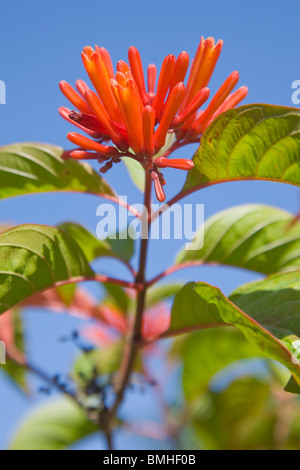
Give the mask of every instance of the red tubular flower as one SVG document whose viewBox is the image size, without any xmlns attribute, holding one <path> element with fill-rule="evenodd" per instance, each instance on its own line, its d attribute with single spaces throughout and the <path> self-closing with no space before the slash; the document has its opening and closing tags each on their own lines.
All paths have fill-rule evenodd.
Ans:
<svg viewBox="0 0 300 470">
<path fill-rule="evenodd" d="M 153 156 L 154 152 L 154 146 L 153 139 L 155 123 L 155 111 L 152 107 L 148 105 L 148 106 L 144 107 L 142 115 L 143 129 L 143 151 L 145 155 Z"/>
<path fill-rule="evenodd" d="M 187 71 L 189 63 L 189 57 L 186 51 L 180 53 L 176 61 L 175 66 L 170 85 L 170 91 L 175 87 L 177 83 L 182 82 L 184 81 Z"/>
<path fill-rule="evenodd" d="M 75 84 L 78 91 L 85 100 L 85 92 L 89 90 L 87 83 L 80 79 L 76 81 Z"/>
<path fill-rule="evenodd" d="M 155 161 L 155 166 L 159 168 L 174 168 L 184 170 L 190 170 L 194 166 L 192 161 L 191 160 L 183 159 L 170 159 L 163 157 L 158 157 Z"/>
<path fill-rule="evenodd" d="M 85 98 L 90 107 L 93 111 L 97 117 L 100 123 L 102 123 L 112 141 L 116 145 L 120 148 L 124 147 L 127 147 L 124 138 L 117 128 L 114 124 L 97 94 L 90 90 L 85 92 Z"/>
<path fill-rule="evenodd" d="M 81 97 L 74 89 L 73 87 L 66 82 L 62 80 L 59 84 L 60 89 L 62 92 L 71 103 L 80 111 L 84 113 L 89 113 L 90 109 L 87 104 Z"/>
<path fill-rule="evenodd" d="M 140 96 L 135 83 L 130 75 L 127 79 L 125 75 L 124 88 L 115 80 L 111 80 L 112 88 L 122 116 L 127 132 L 129 145 L 136 154 L 140 154 L 142 150 L 143 142 L 142 110 L 143 108 Z"/>
<path fill-rule="evenodd" d="M 214 114 L 225 101 L 228 96 L 237 83 L 239 78 L 239 73 L 236 71 L 229 76 L 214 96 L 206 110 L 201 114 L 199 118 L 195 120 L 191 128 L 194 129 L 195 136 L 202 134 L 207 125 L 211 118 Z"/>
<path fill-rule="evenodd" d="M 155 64 L 151 64 L 148 66 L 147 73 L 148 93 L 149 98 L 152 103 L 152 101 L 155 95 L 155 87 L 157 71 Z"/>
<path fill-rule="evenodd" d="M 69 156 L 74 159 L 79 160 L 95 159 L 102 163 L 107 160 L 111 158 L 110 156 L 105 156 L 104 154 L 95 152 L 91 152 L 84 150 L 77 149 L 79 150 L 74 150 L 70 151 Z"/>
<path fill-rule="evenodd" d="M 101 54 L 97 50 L 93 52 L 92 48 L 85 48 L 82 54 L 82 59 L 86 70 L 103 104 L 106 109 L 112 120 L 118 121 L 120 114 L 116 103 L 113 94 L 110 83 L 110 76 L 105 63 L 102 58 Z"/>
<path fill-rule="evenodd" d="M 219 107 L 210 120 L 207 124 L 206 127 L 218 116 L 222 113 L 236 106 L 246 97 L 248 93 L 248 89 L 246 86 L 242 86 L 237 90 L 226 98 L 223 104 Z"/>
<path fill-rule="evenodd" d="M 154 135 L 154 142 L 155 148 L 159 150 L 159 149 L 165 145 L 165 140 L 169 129 L 174 117 L 180 106 L 183 100 L 185 92 L 185 88 L 184 83 L 180 82 L 173 88 L 171 93 L 166 103 L 166 106 L 163 114 L 157 129 Z"/>
<path fill-rule="evenodd" d="M 174 70 L 175 66 L 176 60 L 174 55 L 170 54 L 164 59 L 158 81 L 157 90 L 152 105 L 155 110 L 157 119 L 160 117 L 161 112 L 164 101 L 168 91 Z"/>
<path fill-rule="evenodd" d="M 157 172 L 153 171 L 152 170 L 151 175 L 152 179 L 154 183 L 155 193 L 156 191 L 156 196 L 159 202 L 163 202 L 165 199 L 165 194 L 163 189 L 162 184 L 160 177 L 160 176 Z"/>
<path fill-rule="evenodd" d="M 172 123 L 172 127 L 174 128 L 180 126 L 189 117 L 197 111 L 208 98 L 210 93 L 210 91 L 207 87 L 203 87 L 195 96 L 186 107 L 186 108 L 175 117 Z"/>
<path fill-rule="evenodd" d="M 128 52 L 128 56 L 129 62 L 131 68 L 132 74 L 136 82 L 142 101 L 144 105 L 147 105 L 149 101 L 147 93 L 146 93 L 144 76 L 141 59 L 140 56 L 139 51 L 134 47 L 130 47 Z"/>
<path fill-rule="evenodd" d="M 76 145 L 80 146 L 79 147 L 98 152 L 104 155 L 111 156 L 117 156 L 119 151 L 115 148 L 104 145 L 103 145 L 77 133 L 69 133 L 68 132 L 67 137 L 70 141 Z"/>
<path fill-rule="evenodd" d="M 171 54 L 164 59 L 156 84 L 157 70 L 155 64 L 150 64 L 147 69 L 147 89 L 141 58 L 138 50 L 134 47 L 130 47 L 128 53 L 129 64 L 122 60 L 117 63 L 117 69 L 115 73 L 108 51 L 102 47 L 84 47 L 82 54 L 83 64 L 96 91 L 92 91 L 83 80 L 76 80 L 76 90 L 66 82 L 60 82 L 60 89 L 76 110 L 72 111 L 63 107 L 59 110 L 63 118 L 87 133 L 87 137 L 74 133 L 68 133 L 68 139 L 79 148 L 65 152 L 64 158 L 86 159 L 95 159 L 106 164 L 100 171 L 105 172 L 124 155 L 138 160 L 151 175 L 158 200 L 163 202 L 166 196 L 163 189 L 164 179 L 158 168 L 172 168 L 188 170 L 194 166 L 191 160 L 166 158 L 176 149 L 192 142 L 200 141 L 201 135 L 213 120 L 223 112 L 235 107 L 247 95 L 248 87 L 243 87 L 232 93 L 238 81 L 238 72 L 233 72 L 216 93 L 205 110 L 197 111 L 209 98 L 208 85 L 222 49 L 222 41 L 215 42 L 213 38 L 202 38 L 192 63 L 185 86 L 184 81 L 188 70 L 189 58 L 187 52 L 181 52 L 177 58 Z M 173 133 L 175 140 L 170 148 L 165 150 L 164 154 L 157 158 L 154 157 L 165 145 L 168 133 Z"/>
</svg>

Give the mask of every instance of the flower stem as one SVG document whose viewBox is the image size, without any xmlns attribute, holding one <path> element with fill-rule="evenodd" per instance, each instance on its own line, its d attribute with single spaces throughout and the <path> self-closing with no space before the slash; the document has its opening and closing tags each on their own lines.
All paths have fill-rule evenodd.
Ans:
<svg viewBox="0 0 300 470">
<path fill-rule="evenodd" d="M 135 279 L 135 284 L 143 287 L 139 289 L 137 296 L 136 312 L 135 319 L 126 344 L 122 363 L 120 369 L 119 376 L 116 385 L 116 396 L 115 401 L 109 413 L 109 428 L 111 426 L 118 409 L 123 400 L 125 391 L 127 387 L 135 362 L 136 357 L 139 349 L 139 344 L 141 340 L 141 332 L 143 315 L 144 311 L 147 286 L 145 279 L 145 272 L 147 256 L 149 227 L 149 222 L 151 218 L 151 176 L 146 167 L 145 169 L 145 179 L 144 212 L 141 219 L 142 231 L 142 235 L 139 260 L 139 267 Z"/>
</svg>

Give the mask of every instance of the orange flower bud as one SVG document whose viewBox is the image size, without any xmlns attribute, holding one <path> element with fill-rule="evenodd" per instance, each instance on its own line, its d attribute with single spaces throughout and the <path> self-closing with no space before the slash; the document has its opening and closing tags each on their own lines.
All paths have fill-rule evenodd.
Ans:
<svg viewBox="0 0 300 470">
<path fill-rule="evenodd" d="M 182 102 L 184 97 L 185 91 L 185 87 L 183 83 L 178 83 L 173 89 L 169 97 L 159 125 L 154 135 L 154 146 L 158 149 L 164 146 L 167 133 L 172 121 Z"/>
<path fill-rule="evenodd" d="M 142 107 L 138 91 L 135 86 L 133 79 L 127 79 L 126 83 L 124 88 L 118 84 L 115 80 L 111 80 L 112 87 L 115 96 L 120 108 L 127 132 L 129 145 L 137 155 L 142 151 L 143 141 L 142 111 Z"/>
<path fill-rule="evenodd" d="M 170 54 L 164 59 L 159 77 L 156 95 L 153 101 L 152 106 L 155 110 L 156 114 L 156 118 L 158 118 L 160 114 L 171 80 L 172 76 L 174 72 L 175 64 L 176 60 L 174 55 Z"/>
<path fill-rule="evenodd" d="M 65 81 L 61 81 L 59 84 L 59 87 L 62 92 L 71 103 L 80 111 L 84 113 L 89 113 L 90 109 L 86 103 L 82 98 L 74 89 L 70 84 Z"/>
<path fill-rule="evenodd" d="M 117 63 L 117 71 L 118 71 L 124 74 L 124 76 L 126 72 L 130 71 L 130 68 L 127 63 L 121 60 Z"/>
<path fill-rule="evenodd" d="M 76 81 L 75 84 L 78 91 L 81 95 L 84 99 L 85 98 L 85 94 L 89 89 L 88 85 L 84 82 L 85 81 L 80 79 Z"/>
<path fill-rule="evenodd" d="M 153 135 L 154 131 L 155 119 L 155 113 L 154 109 L 150 106 L 149 105 L 144 108 L 142 116 L 143 128 L 143 151 L 146 155 L 147 156 L 152 156 L 154 153 Z"/>
<path fill-rule="evenodd" d="M 157 70 L 155 64 L 151 64 L 148 66 L 147 73 L 148 90 L 148 94 L 150 98 L 153 98 L 155 94 L 155 89 Z"/>
<path fill-rule="evenodd" d="M 154 187 L 156 195 L 157 198 L 159 202 L 164 202 L 166 198 L 161 182 L 158 174 L 154 171 L 152 171 L 151 176 L 152 179 L 154 183 Z"/>
<path fill-rule="evenodd" d="M 174 70 L 170 85 L 170 91 L 172 90 L 177 83 L 182 82 L 184 81 L 188 67 L 189 63 L 189 55 L 184 51 L 179 54 L 179 55 L 176 61 Z"/>
<path fill-rule="evenodd" d="M 122 134 L 117 130 L 115 126 L 105 108 L 98 96 L 92 90 L 87 91 L 85 96 L 87 102 L 99 120 L 106 128 L 110 136 L 112 141 L 118 146 L 123 149 L 125 145 L 127 149 L 127 145 Z"/>
<path fill-rule="evenodd" d="M 110 84 L 110 80 L 109 75 L 106 69 L 105 64 L 101 56 L 98 52 L 95 52 L 88 58 L 85 53 L 82 53 L 82 59 L 87 72 L 107 112 L 113 121 L 120 122 L 120 115 L 112 92 Z"/>
<path fill-rule="evenodd" d="M 131 69 L 131 71 L 135 80 L 140 93 L 141 99 L 144 105 L 147 105 L 149 101 L 147 93 L 146 93 L 144 76 L 142 64 L 140 56 L 138 49 L 133 46 L 129 48 L 128 52 L 128 56 L 129 62 Z"/>
<path fill-rule="evenodd" d="M 94 152 L 94 153 L 83 150 L 72 150 L 74 151 L 70 151 L 70 157 L 77 160 L 95 159 L 100 160 L 109 158 L 111 157 L 105 157 L 100 153 Z"/>
<path fill-rule="evenodd" d="M 204 87 L 199 91 L 184 110 L 176 116 L 172 122 L 172 126 L 170 127 L 176 127 L 182 124 L 187 119 L 197 111 L 208 98 L 210 93 L 210 91 L 208 88 Z"/>
<path fill-rule="evenodd" d="M 159 168 L 174 168 L 182 170 L 187 170 L 187 171 L 193 168 L 194 164 L 192 160 L 182 159 L 170 159 L 162 157 L 159 157 L 155 159 L 155 165 Z"/>
<path fill-rule="evenodd" d="M 115 147 L 106 146 L 99 143 L 88 138 L 77 133 L 69 133 L 68 132 L 67 137 L 70 141 L 76 145 L 85 149 L 95 151 L 108 156 L 117 156 L 119 152 L 118 151 Z"/>
<path fill-rule="evenodd" d="M 214 96 L 207 108 L 201 115 L 193 124 L 192 128 L 194 129 L 194 134 L 201 134 L 214 114 L 218 109 L 222 105 L 233 89 L 237 83 L 239 78 L 239 74 L 237 71 L 233 71 L 223 84 Z"/>
</svg>

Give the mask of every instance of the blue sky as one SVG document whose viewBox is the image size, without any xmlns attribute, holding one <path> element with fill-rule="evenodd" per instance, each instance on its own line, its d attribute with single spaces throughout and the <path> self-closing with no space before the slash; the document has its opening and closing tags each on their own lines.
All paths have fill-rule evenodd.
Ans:
<svg viewBox="0 0 300 470">
<path fill-rule="evenodd" d="M 151 62 L 160 65 L 165 55 L 186 50 L 192 58 L 202 35 L 224 40 L 224 47 L 211 83 L 211 91 L 215 91 L 233 70 L 240 71 L 240 84 L 249 86 L 249 94 L 244 103 L 262 102 L 291 106 L 292 82 L 300 78 L 299 63 L 299 20 L 300 6 L 298 1 L 283 1 L 264 2 L 256 0 L 247 3 L 234 0 L 208 2 L 187 0 L 183 2 L 155 0 L 149 2 L 131 1 L 123 2 L 116 0 L 112 2 L 67 0 L 47 2 L 23 1 L 4 2 L 1 6 L 0 51 L 0 79 L 5 81 L 7 89 L 7 104 L 0 106 L 0 145 L 24 141 L 37 141 L 57 144 L 69 148 L 66 133 L 71 127 L 58 116 L 57 108 L 67 103 L 58 88 L 58 82 L 63 79 L 73 84 L 77 78 L 86 78 L 80 55 L 83 46 L 97 44 L 109 50 L 114 64 L 121 59 L 126 60 L 128 47 L 134 45 L 138 47 L 145 65 Z M 46 194 L 0 201 L 0 221 L 41 223 L 53 225 L 69 219 L 85 224 L 94 232 L 97 224 L 96 209 L 100 201 L 96 197 L 70 194 Z M 295 212 L 299 210 L 299 192 L 295 187 L 273 183 L 245 182 L 215 186 L 189 197 L 185 202 L 204 203 L 206 217 L 225 208 L 241 203 L 256 202 L 274 205 Z M 27 313 L 25 318 L 30 358 L 51 372 L 56 374 L 58 365 L 65 370 L 71 362 L 75 352 L 73 346 L 58 344 L 57 339 L 62 334 L 68 334 L 78 324 L 67 316 L 55 317 L 44 312 Z M 0 433 L 0 448 L 4 448 L 14 426 L 22 414 L 35 403 L 35 398 L 25 401 L 1 374 Z M 240 284 L 258 278 L 254 274 L 228 268 L 210 268 L 186 270 L 173 279 L 203 280 L 218 286 L 227 294 Z M 175 254 L 182 244 L 178 241 L 159 241 L 149 243 L 152 251 L 148 266 L 148 275 L 152 276 L 171 264 Z M 139 202 L 142 196 L 132 185 L 122 164 L 116 166 L 106 177 L 119 194 L 127 194 L 130 202 Z M 170 170 L 165 173 L 168 183 L 166 187 L 168 199 L 183 185 L 184 174 Z M 133 446 L 133 440 L 121 436 L 117 445 L 124 448 Z M 99 269 L 112 275 L 116 266 L 105 263 Z M 191 157 L 194 149 L 187 147 L 177 154 Z M 87 441 L 86 446 L 98 446 L 98 440 Z M 141 409 L 145 408 L 143 399 L 139 399 Z"/>
</svg>

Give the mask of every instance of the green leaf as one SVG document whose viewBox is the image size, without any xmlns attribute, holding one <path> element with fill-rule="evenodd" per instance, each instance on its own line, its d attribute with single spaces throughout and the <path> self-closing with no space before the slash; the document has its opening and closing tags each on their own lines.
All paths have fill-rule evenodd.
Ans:
<svg viewBox="0 0 300 470">
<path fill-rule="evenodd" d="M 145 170 L 141 164 L 137 161 L 130 157 L 122 157 L 122 160 L 125 164 L 127 168 L 129 174 L 133 182 L 138 189 L 142 192 L 144 192 L 145 188 Z"/>
<path fill-rule="evenodd" d="M 300 429 L 298 424 L 300 416 L 298 400 L 289 398 L 287 405 L 275 382 L 249 377 L 242 377 L 234 381 L 226 388 L 220 391 L 210 391 L 199 403 L 192 420 L 193 425 L 198 437 L 198 441 L 195 448 L 214 450 L 299 450 Z M 282 416 L 284 416 L 284 428 L 285 432 L 281 432 L 283 428 Z M 278 433 L 278 424 L 281 431 Z"/>
<path fill-rule="evenodd" d="M 274 207 L 255 204 L 248 204 L 227 209 L 213 216 L 205 222 L 204 245 L 200 250 L 183 250 L 177 258 L 176 262 L 197 261 L 205 263 L 216 263 L 245 268 L 266 274 L 270 274 L 280 270 L 300 267 L 300 222 L 294 220 L 294 216 L 290 213 Z"/>
<path fill-rule="evenodd" d="M 65 284 L 67 285 L 63 285 L 56 287 L 56 291 L 58 295 L 60 300 L 67 306 L 70 306 L 74 298 L 76 291 L 76 284 Z"/>
<path fill-rule="evenodd" d="M 233 109 L 220 115 L 208 128 L 204 133 L 201 139 L 201 144 L 193 159 L 195 166 L 188 174 L 183 190 L 190 192 L 200 187 L 223 182 L 250 179 L 268 180 L 300 185 L 300 109 L 262 104 L 252 104 Z"/>
<path fill-rule="evenodd" d="M 79 245 L 88 261 L 90 262 L 99 257 L 112 257 L 122 259 L 126 261 L 130 260 L 134 252 L 134 241 L 128 237 L 125 239 L 114 239 L 100 240 L 98 239 L 84 227 L 79 224 L 71 222 L 66 222 L 58 226 L 59 229 L 69 234 L 75 241 Z"/>
<path fill-rule="evenodd" d="M 211 381 L 215 375 L 225 367 L 231 364 L 235 361 L 255 357 L 261 355 L 259 348 L 247 341 L 240 331 L 235 328 L 222 328 L 206 330 L 196 332 L 192 335 L 187 335 L 175 343 L 173 350 L 182 359 L 183 367 L 183 389 L 187 400 L 190 401 L 194 399 L 207 391 Z"/>
<path fill-rule="evenodd" d="M 106 299 L 108 303 L 112 303 L 120 310 L 125 314 L 128 312 L 129 307 L 133 304 L 134 304 L 134 299 L 130 298 L 123 288 L 115 284 L 107 283 L 103 283 L 103 286 L 107 292 L 107 294 Z"/>
<path fill-rule="evenodd" d="M 94 275 L 82 251 L 69 235 L 53 227 L 27 224 L 0 233 L 0 314 L 22 300 L 37 292 L 50 287 L 55 287 L 58 283 L 66 281 L 77 282 L 83 278 Z"/>
<path fill-rule="evenodd" d="M 16 431 L 12 439 L 10 446 L 10 450 L 61 450 L 66 449 L 71 445 L 80 439 L 98 430 L 96 425 L 87 419 L 85 413 L 71 400 L 64 397 L 52 401 L 52 402 L 41 405 L 26 417 Z"/>
<path fill-rule="evenodd" d="M 47 144 L 35 143 L 19 143 L 5 146 L 0 148 L 0 199 L 10 197 L 31 193 L 55 191 L 75 191 L 96 194 L 103 194 L 114 195 L 114 192 L 95 170 L 87 163 L 80 163 L 72 159 L 64 160 L 61 157 L 63 149 L 59 147 Z"/>
<path fill-rule="evenodd" d="M 291 393 L 295 394 L 300 395 L 300 387 L 295 380 L 293 376 L 292 375 L 284 389 L 286 391 L 290 393 Z"/>
<path fill-rule="evenodd" d="M 177 283 L 173 282 L 175 283 L 170 283 L 148 289 L 147 293 L 146 302 L 147 307 L 150 307 L 156 305 L 156 304 L 176 295 L 178 292 L 182 287 L 182 283 Z"/>
<path fill-rule="evenodd" d="M 186 284 L 176 296 L 172 310 L 169 332 L 174 335 L 198 329 L 229 324 L 238 327 L 249 341 L 259 347 L 265 355 L 285 365 L 293 375 L 296 381 L 300 386 L 300 366 L 299 362 L 285 344 L 281 342 L 278 338 L 282 339 L 289 334 L 299 335 L 300 329 L 299 305 L 300 299 L 300 270 L 275 275 L 261 281 L 248 284 L 238 289 L 228 298 L 217 288 L 202 282 Z"/>
<path fill-rule="evenodd" d="M 292 353 L 296 352 L 289 346 L 291 334 L 299 338 L 300 334 L 300 316 L 299 312 L 300 302 L 300 270 L 290 271 L 276 274 L 262 280 L 245 284 L 234 291 L 229 297 L 232 302 L 270 331 L 278 338 L 284 340 Z"/>
</svg>

